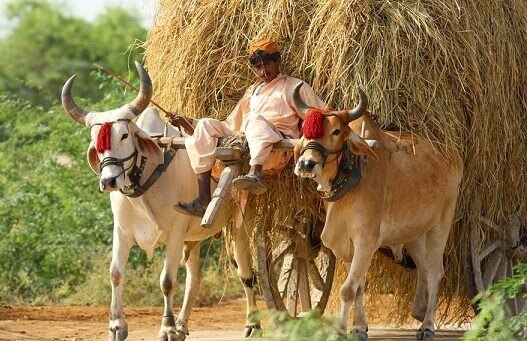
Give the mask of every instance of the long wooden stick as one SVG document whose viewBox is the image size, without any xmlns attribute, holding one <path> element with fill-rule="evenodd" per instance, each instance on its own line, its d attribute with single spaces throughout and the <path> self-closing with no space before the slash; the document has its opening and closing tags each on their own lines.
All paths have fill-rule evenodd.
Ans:
<svg viewBox="0 0 527 341">
<path fill-rule="evenodd" d="M 117 79 L 123 83 L 137 92 L 139 92 L 139 89 L 124 79 L 122 77 L 111 70 L 99 64 L 95 63 L 93 65 Z M 170 113 L 153 100 L 149 101 L 166 114 L 169 115 L 173 115 Z"/>
<path fill-rule="evenodd" d="M 159 109 L 166 114 L 170 121 L 170 123 L 182 127 L 188 134 L 192 135 L 193 129 L 191 122 L 185 117 L 180 115 L 176 115 L 173 113 L 166 110 L 153 100 L 151 98 L 150 102 Z M 97 63 L 93 63 L 94 66 L 120 81 L 137 92 L 140 90 L 132 84 L 113 71 Z"/>
</svg>

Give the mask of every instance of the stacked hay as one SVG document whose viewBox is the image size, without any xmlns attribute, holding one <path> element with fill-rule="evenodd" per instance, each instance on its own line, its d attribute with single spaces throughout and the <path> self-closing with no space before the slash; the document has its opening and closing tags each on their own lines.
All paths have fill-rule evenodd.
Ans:
<svg viewBox="0 0 527 341">
<path fill-rule="evenodd" d="M 266 37 L 275 38 L 281 45 L 284 59 L 283 71 L 308 81 L 331 107 L 350 108 L 355 105 L 357 84 L 364 88 L 383 125 L 418 132 L 433 141 L 440 150 L 446 147 L 458 148 L 464 156 L 465 171 L 457 218 L 447 249 L 443 298 L 463 294 L 464 288 L 462 254 L 468 247 L 467 231 L 470 226 L 479 226 L 478 217 L 482 215 L 499 224 L 505 224 L 512 214 L 519 211 L 525 218 L 526 158 L 527 61 L 527 3 L 522 0 L 493 1 L 455 0 L 299 0 L 193 0 L 159 0 L 158 13 L 145 45 L 147 67 L 155 85 L 155 99 L 171 110 L 190 116 L 224 118 L 255 78 L 247 62 L 247 46 L 250 40 Z M 276 207 L 288 214 L 303 203 L 289 201 L 293 193 L 275 186 L 272 195 L 258 200 L 261 208 Z M 371 279 L 384 279 L 395 271 L 401 277 L 405 271 L 384 265 L 374 267 Z M 397 289 L 396 294 L 411 300 L 412 285 Z M 289 175 L 280 177 L 281 186 L 288 182 L 299 183 Z M 391 281 L 374 281 L 381 291 L 383 284 Z M 308 194 L 303 201 L 316 200 Z"/>
</svg>

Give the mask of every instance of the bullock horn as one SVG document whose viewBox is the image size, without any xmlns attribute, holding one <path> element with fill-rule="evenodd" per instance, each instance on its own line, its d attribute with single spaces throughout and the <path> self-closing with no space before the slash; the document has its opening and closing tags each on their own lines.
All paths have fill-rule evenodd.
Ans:
<svg viewBox="0 0 527 341">
<path fill-rule="evenodd" d="M 307 115 L 307 111 L 313 107 L 308 106 L 302 99 L 300 95 L 300 88 L 302 87 L 303 83 L 304 82 L 300 82 L 294 87 L 293 94 L 293 100 L 294 104 L 296 107 L 304 116 Z"/>
<path fill-rule="evenodd" d="M 144 111 L 149 104 L 152 97 L 152 83 L 150 78 L 148 74 L 141 64 L 135 61 L 135 65 L 140 79 L 140 88 L 138 94 L 134 100 L 129 103 L 129 108 L 135 115 L 139 115 L 143 111 Z"/>
<path fill-rule="evenodd" d="M 76 76 L 75 74 L 69 78 L 64 85 L 62 91 L 61 97 L 64 110 L 76 121 L 84 125 L 85 123 L 85 116 L 89 113 L 78 106 L 74 101 L 71 94 L 71 90 L 73 85 L 73 83 Z"/>
<path fill-rule="evenodd" d="M 360 99 L 358 104 L 354 109 L 350 110 L 347 111 L 347 121 L 350 122 L 360 117 L 366 112 L 368 105 L 368 98 L 367 96 L 359 86 L 358 90 Z"/>
</svg>

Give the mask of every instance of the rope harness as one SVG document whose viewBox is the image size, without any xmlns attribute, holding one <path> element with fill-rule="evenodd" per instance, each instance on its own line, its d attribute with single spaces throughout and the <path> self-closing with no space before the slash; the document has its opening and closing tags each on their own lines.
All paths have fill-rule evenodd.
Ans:
<svg viewBox="0 0 527 341">
<path fill-rule="evenodd" d="M 121 168 L 121 170 L 117 176 L 123 175 L 126 180 L 127 173 L 131 183 L 131 185 L 118 189 L 123 195 L 134 198 L 138 197 L 147 192 L 149 188 L 153 185 L 166 170 L 177 153 L 177 150 L 172 148 L 165 149 L 163 156 L 163 163 L 157 165 L 154 170 L 145 182 L 141 185 L 141 180 L 144 174 L 144 170 L 148 157 L 141 155 L 141 160 L 139 166 L 137 165 L 138 153 L 137 147 L 134 144 L 134 151 L 128 156 L 124 158 L 117 158 L 108 156 L 102 159 L 99 166 L 100 173 L 102 173 L 103 168 L 109 166 L 116 166 Z M 111 146 L 109 142 L 107 142 L 111 135 L 110 130 L 111 126 L 114 122 L 107 122 L 102 125 L 104 129 L 104 138 L 99 132 L 98 141 L 104 139 L 107 146 L 106 150 L 111 150 Z M 125 163 L 133 158 L 133 160 L 128 167 L 125 167 Z M 123 121 L 130 122 L 128 119 L 119 119 L 116 122 Z"/>
<path fill-rule="evenodd" d="M 361 156 L 352 154 L 347 143 L 345 143 L 341 149 L 329 150 L 317 141 L 310 141 L 301 149 L 300 154 L 301 155 L 308 150 L 313 150 L 319 153 L 322 157 L 322 168 L 326 165 L 329 156 L 336 154 L 335 159 L 329 162 L 338 162 L 338 171 L 336 176 L 332 182 L 330 191 L 319 193 L 320 197 L 325 200 L 331 202 L 339 200 L 346 194 L 361 180 L 362 176 L 360 166 L 360 162 Z M 342 119 L 342 118 L 334 114 L 327 114 L 323 117 L 336 116 L 344 126 L 348 126 Z"/>
</svg>

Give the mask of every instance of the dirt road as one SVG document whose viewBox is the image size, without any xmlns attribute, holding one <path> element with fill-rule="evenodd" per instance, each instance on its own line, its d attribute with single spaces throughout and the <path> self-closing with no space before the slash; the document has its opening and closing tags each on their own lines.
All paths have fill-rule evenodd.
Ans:
<svg viewBox="0 0 527 341">
<path fill-rule="evenodd" d="M 56 340 L 80 341 L 107 340 L 107 327 L 108 307 L 62 306 L 29 307 L 25 306 L 2 306 L 0 310 L 0 340 L 37 340 L 41 341 Z M 195 308 L 192 313 L 189 327 L 191 331 L 187 341 L 223 340 L 228 341 L 243 340 L 240 336 L 244 326 L 245 306 L 243 299 L 220 304 L 214 307 Z M 129 341 L 155 340 L 159 326 L 162 307 L 125 307 L 129 328 Z M 415 331 L 411 329 L 389 329 L 380 325 L 370 325 L 369 340 L 414 340 Z M 461 340 L 462 330 L 444 329 L 436 332 L 436 340 Z"/>
</svg>

